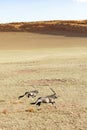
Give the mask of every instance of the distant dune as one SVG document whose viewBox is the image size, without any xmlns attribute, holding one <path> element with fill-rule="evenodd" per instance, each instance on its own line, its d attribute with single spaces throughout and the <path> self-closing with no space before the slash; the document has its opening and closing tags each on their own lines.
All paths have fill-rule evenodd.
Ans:
<svg viewBox="0 0 87 130">
<path fill-rule="evenodd" d="M 24 50 L 44 48 L 57 48 L 62 47 L 60 48 L 67 47 L 87 47 L 87 20 L 83 20 L 85 21 L 51 21 L 35 22 L 31 22 L 23 23 L 25 22 L 17 23 L 12 23 L 4 24 L 0 24 L 0 50 Z"/>
<path fill-rule="evenodd" d="M 77 35 L 82 36 L 87 36 L 87 20 L 77 21 L 63 21 L 59 20 L 57 21 L 51 21 L 35 22 L 26 22 L 12 23 L 4 24 L 0 24 L 0 32 L 31 32 L 35 33 L 48 34 L 63 35 L 69 36 L 72 35 L 79 36 Z"/>
</svg>

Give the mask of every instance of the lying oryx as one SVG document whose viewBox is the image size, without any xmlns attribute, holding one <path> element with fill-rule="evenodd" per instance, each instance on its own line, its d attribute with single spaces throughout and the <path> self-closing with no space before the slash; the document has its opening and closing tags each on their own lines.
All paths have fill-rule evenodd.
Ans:
<svg viewBox="0 0 87 130">
<path fill-rule="evenodd" d="M 36 97 L 37 93 L 38 95 L 38 90 L 33 90 L 35 91 L 25 92 L 25 94 L 18 97 L 18 99 L 23 98 L 21 97 L 27 96 L 28 98 L 31 97 L 33 98 Z"/>
<path fill-rule="evenodd" d="M 49 95 L 45 97 L 39 97 L 36 101 L 36 102 L 30 104 L 37 104 L 35 105 L 40 106 L 42 102 L 43 103 L 49 103 L 54 104 L 55 102 L 55 98 L 56 100 L 57 96 L 55 92 L 51 87 L 50 89 L 52 90 L 53 94 L 51 95 Z"/>
</svg>

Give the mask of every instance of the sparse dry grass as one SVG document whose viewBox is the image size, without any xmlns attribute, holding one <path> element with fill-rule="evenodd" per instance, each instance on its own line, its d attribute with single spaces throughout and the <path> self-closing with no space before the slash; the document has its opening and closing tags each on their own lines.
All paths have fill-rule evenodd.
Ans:
<svg viewBox="0 0 87 130">
<path fill-rule="evenodd" d="M 0 62 L 0 126 L 1 130 L 56 130 L 86 130 L 87 128 L 87 48 L 82 47 L 76 48 L 70 47 L 72 48 L 62 48 L 39 49 L 28 51 L 0 51 L 0 59 L 2 59 Z M 49 89 L 49 87 L 53 88 L 60 96 L 56 101 L 56 105 L 57 109 L 53 106 L 50 104 L 47 105 L 43 103 L 38 111 L 35 106 L 30 105 L 30 102 L 32 102 L 36 100 L 38 96 L 44 96 L 51 93 Z M 33 88 L 38 89 L 39 93 L 37 97 L 33 100 L 32 98 L 28 99 L 26 97 L 22 98 L 24 99 L 18 100 L 18 96 L 29 90 L 33 90 L 35 89 Z"/>
</svg>

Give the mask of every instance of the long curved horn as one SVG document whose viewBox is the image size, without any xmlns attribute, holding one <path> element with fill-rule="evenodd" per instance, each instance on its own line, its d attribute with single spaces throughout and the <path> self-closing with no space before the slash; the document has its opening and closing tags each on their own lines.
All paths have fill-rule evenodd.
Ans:
<svg viewBox="0 0 87 130">
<path fill-rule="evenodd" d="M 51 87 L 50 89 L 55 95 L 56 93 Z"/>
</svg>

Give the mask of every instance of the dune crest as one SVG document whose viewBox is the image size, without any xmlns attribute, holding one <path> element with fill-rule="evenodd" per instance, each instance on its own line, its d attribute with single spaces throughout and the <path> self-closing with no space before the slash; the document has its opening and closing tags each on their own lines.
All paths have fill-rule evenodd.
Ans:
<svg viewBox="0 0 87 130">
<path fill-rule="evenodd" d="M 19 22 L 14 23 L 0 24 L 0 32 L 31 32 L 35 33 L 48 34 L 56 34 L 54 35 L 65 34 L 69 35 L 73 33 L 74 33 L 74 35 L 78 34 L 83 36 L 87 36 L 87 20 L 83 20 L 75 21 L 71 20 L 70 22 L 69 20 L 63 21 L 59 20 L 56 20 L 52 21 L 48 21 L 32 22 L 21 22 L 17 23 Z"/>
</svg>

